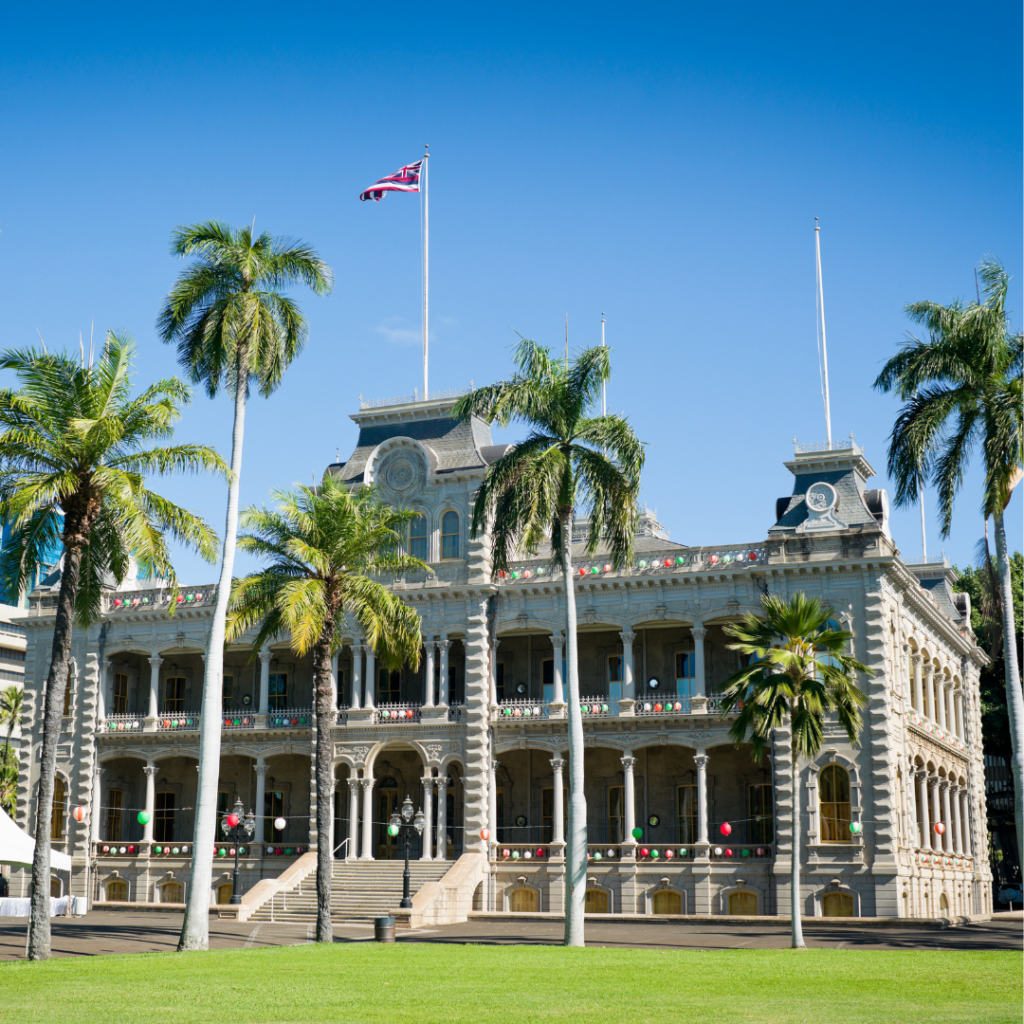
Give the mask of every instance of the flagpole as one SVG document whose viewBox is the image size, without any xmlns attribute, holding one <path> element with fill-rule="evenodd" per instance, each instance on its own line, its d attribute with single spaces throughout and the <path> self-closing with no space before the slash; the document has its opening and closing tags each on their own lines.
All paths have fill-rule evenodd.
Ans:
<svg viewBox="0 0 1024 1024">
<path fill-rule="evenodd" d="M 602 381 L 602 416 L 607 416 L 606 386 L 606 381 Z M 605 313 L 602 311 L 601 330 L 601 345 L 603 349 L 605 346 Z"/>
<path fill-rule="evenodd" d="M 429 144 L 426 144 L 423 165 L 424 228 L 423 255 L 423 387 L 424 402 L 428 399 L 428 337 L 429 291 L 429 209 L 428 176 Z"/>
<path fill-rule="evenodd" d="M 815 237 L 818 295 L 819 304 L 824 376 L 823 389 L 828 447 L 831 451 L 832 444 L 827 357 L 827 350 L 825 334 L 825 321 L 823 301 L 823 290 L 820 251 L 820 229 L 815 216 Z"/>
</svg>

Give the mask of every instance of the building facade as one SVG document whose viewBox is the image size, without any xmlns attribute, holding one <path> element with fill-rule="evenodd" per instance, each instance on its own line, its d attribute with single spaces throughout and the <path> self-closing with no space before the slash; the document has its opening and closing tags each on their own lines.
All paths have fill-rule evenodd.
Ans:
<svg viewBox="0 0 1024 1024">
<path fill-rule="evenodd" d="M 936 917 L 990 910 L 978 676 L 984 658 L 970 629 L 970 614 L 945 564 L 912 565 L 903 560 L 889 532 L 886 494 L 867 485 L 874 471 L 853 441 L 798 449 L 790 462 L 791 495 L 765 504 L 758 541 L 697 546 L 673 542 L 653 514 L 642 515 L 633 563 L 617 570 L 602 553 L 585 558 L 581 533 L 574 539 L 589 848 L 587 909 L 614 914 L 788 914 L 793 828 L 800 829 L 803 882 L 798 898 L 805 915 Z M 356 416 L 359 441 L 349 460 L 326 469 L 352 485 L 374 484 L 387 501 L 418 511 L 407 544 L 432 570 L 388 581 L 421 615 L 424 647 L 420 670 L 384 671 L 354 627 L 335 661 L 336 719 L 332 725 L 336 786 L 332 807 L 315 805 L 312 667 L 282 640 L 254 653 L 245 643 L 230 646 L 225 657 L 220 805 L 225 814 L 237 800 L 257 814 L 255 839 L 241 852 L 245 886 L 278 874 L 315 845 L 317 815 L 332 815 L 335 857 L 355 863 L 397 856 L 386 823 L 408 794 L 429 819 L 418 854 L 422 859 L 479 861 L 470 896 L 478 910 L 555 912 L 562 906 L 567 769 L 563 579 L 542 552 L 493 578 L 487 536 L 469 536 L 471 501 L 488 465 L 502 454 L 485 423 L 452 420 L 453 398 L 364 406 Z M 204 654 L 215 586 L 184 589 L 170 608 L 170 593 L 137 580 L 108 596 L 101 622 L 75 636 L 67 712 L 60 741 L 53 841 L 74 857 L 73 890 L 99 901 L 182 902 L 189 879 Z M 859 747 L 831 722 L 819 758 L 799 766 L 799 786 L 792 787 L 788 734 L 781 729 L 760 764 L 730 740 L 717 693 L 739 662 L 722 627 L 759 608 L 762 594 L 821 596 L 853 636 L 852 653 L 872 669 Z M 26 708 L 19 824 L 32 828 L 41 702 L 53 625 L 54 592 L 38 589 L 27 617 Z M 233 847 L 221 843 L 210 903 L 227 901 Z"/>
</svg>

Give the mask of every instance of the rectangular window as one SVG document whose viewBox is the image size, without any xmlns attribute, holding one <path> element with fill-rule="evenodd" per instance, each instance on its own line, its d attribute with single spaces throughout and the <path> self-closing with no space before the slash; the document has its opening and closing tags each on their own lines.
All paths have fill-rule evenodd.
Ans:
<svg viewBox="0 0 1024 1024">
<path fill-rule="evenodd" d="M 697 839 L 698 810 L 697 805 L 697 785 L 679 785 L 677 789 L 678 842 L 686 844 L 695 843 Z"/>
<path fill-rule="evenodd" d="M 171 842 L 174 838 L 174 824 L 176 796 L 174 792 L 164 791 L 155 793 L 154 834 L 154 841 L 159 842 Z"/>
<path fill-rule="evenodd" d="M 0 647 L 0 660 L 19 662 L 25 662 L 26 658 L 26 652 L 7 648 Z"/>
<path fill-rule="evenodd" d="M 66 784 L 63 778 L 59 775 L 54 778 L 54 787 L 52 807 L 51 841 L 62 841 L 64 836 L 66 805 Z"/>
<path fill-rule="evenodd" d="M 427 520 L 425 516 L 417 515 L 410 524 L 409 554 L 413 557 L 427 562 L 428 554 Z"/>
<path fill-rule="evenodd" d="M 62 713 L 63 717 L 70 717 L 71 713 L 71 704 L 73 685 L 73 678 L 69 670 L 67 681 L 66 681 Z"/>
<path fill-rule="evenodd" d="M 394 703 L 400 701 L 401 683 L 401 671 L 392 671 L 382 667 L 378 672 L 377 704 Z"/>
<path fill-rule="evenodd" d="M 543 843 L 551 843 L 553 839 L 554 801 L 554 787 L 542 788 L 542 819 Z M 567 788 L 563 787 L 563 800 L 562 804 L 563 816 L 563 838 L 567 833 L 568 792 Z"/>
<path fill-rule="evenodd" d="M 184 711 L 186 678 L 182 677 L 170 677 L 165 680 L 164 701 L 164 712 L 177 712 Z"/>
<path fill-rule="evenodd" d="M 748 816 L 750 820 L 750 842 L 768 844 L 774 842 L 774 827 L 773 788 L 771 784 L 757 784 L 749 786 L 749 805 Z"/>
<path fill-rule="evenodd" d="M 607 675 L 609 683 L 623 682 L 623 657 L 620 655 L 610 655 L 607 659 Z"/>
<path fill-rule="evenodd" d="M 119 789 L 111 789 L 107 795 L 106 820 L 105 836 L 108 842 L 116 842 L 122 838 L 122 830 L 124 799 L 124 791 Z"/>
<path fill-rule="evenodd" d="M 112 714 L 128 714 L 129 683 L 129 676 L 125 673 L 115 673 L 114 678 L 112 700 Z"/>
<path fill-rule="evenodd" d="M 554 663 L 553 659 L 544 659 L 541 664 L 542 674 L 542 691 L 544 701 L 549 702 L 554 701 Z"/>
<path fill-rule="evenodd" d="M 608 841 L 612 843 L 621 843 L 625 841 L 624 832 L 624 786 L 610 786 L 608 790 L 607 804 L 608 812 Z"/>
<path fill-rule="evenodd" d="M 675 659 L 676 694 L 683 696 L 693 696 L 694 690 L 695 668 L 695 654 L 691 652 L 676 652 Z"/>
<path fill-rule="evenodd" d="M 276 830 L 273 824 L 276 819 L 283 816 L 283 791 L 268 791 L 265 794 L 264 812 L 265 816 L 264 833 L 266 843 L 283 841 L 286 829 Z"/>
<path fill-rule="evenodd" d="M 222 710 L 227 712 L 230 708 L 234 698 L 234 676 L 231 674 L 225 674 L 222 679 Z"/>
<path fill-rule="evenodd" d="M 288 707 L 288 673 L 270 673 L 269 678 L 269 710 L 282 710 Z"/>
</svg>

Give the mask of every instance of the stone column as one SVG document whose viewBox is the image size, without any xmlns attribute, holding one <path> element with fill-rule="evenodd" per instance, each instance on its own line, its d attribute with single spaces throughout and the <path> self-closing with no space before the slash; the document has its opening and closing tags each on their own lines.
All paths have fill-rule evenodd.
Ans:
<svg viewBox="0 0 1024 1024">
<path fill-rule="evenodd" d="M 154 834 L 155 800 L 155 777 L 158 770 L 151 759 L 145 767 L 146 785 L 145 808 L 150 818 L 144 825 L 143 842 L 152 843 Z"/>
<path fill-rule="evenodd" d="M 362 666 L 364 647 L 361 643 L 354 643 L 352 646 L 352 689 L 350 709 L 359 709 L 361 705 L 362 673 Z"/>
<path fill-rule="evenodd" d="M 553 633 L 551 639 L 553 650 L 553 695 L 552 706 L 565 707 L 563 672 L 563 652 L 566 638 L 559 633 Z"/>
<path fill-rule="evenodd" d="M 497 770 L 500 762 L 491 760 L 489 770 L 489 782 L 488 780 L 489 792 L 488 825 L 490 832 L 490 843 L 497 843 L 497 832 L 498 824 L 497 820 L 496 777 Z"/>
<path fill-rule="evenodd" d="M 624 831 L 623 842 L 635 846 L 636 841 L 633 835 L 633 830 L 636 826 L 635 817 L 635 793 L 634 770 L 636 762 L 636 758 L 628 754 L 621 758 L 624 774 Z"/>
<path fill-rule="evenodd" d="M 254 768 L 256 779 L 256 791 L 254 812 L 255 816 L 255 823 L 254 842 L 261 843 L 265 840 L 265 810 L 266 778 L 270 769 L 261 756 L 256 761 Z"/>
<path fill-rule="evenodd" d="M 106 717 L 109 697 L 112 678 L 112 662 L 106 657 L 100 665 L 99 682 L 97 697 L 97 722 L 102 723 Z"/>
<path fill-rule="evenodd" d="M 498 700 L 496 689 L 496 670 L 498 649 L 500 642 L 500 638 L 495 637 L 491 643 L 490 662 L 489 699 L 489 705 L 493 707 L 497 706 Z"/>
<path fill-rule="evenodd" d="M 563 758 L 553 758 L 550 762 L 553 773 L 553 810 L 552 845 L 564 848 L 565 844 L 564 827 L 564 818 L 565 814 L 563 788 L 564 790 L 563 775 L 566 762 Z M 558 855 L 562 855 L 563 850 L 559 849 Z"/>
<path fill-rule="evenodd" d="M 437 792 L 436 859 L 442 861 L 446 860 L 447 834 L 447 789 L 451 780 L 445 776 L 440 776 L 434 780 Z"/>
<path fill-rule="evenodd" d="M 634 655 L 633 646 L 636 636 L 634 632 L 625 630 L 620 633 L 623 649 L 622 696 L 623 700 L 635 701 Z"/>
<path fill-rule="evenodd" d="M 335 653 L 331 659 L 331 702 L 332 712 L 336 712 L 338 705 L 338 674 L 339 654 Z M 314 707 L 315 705 L 315 696 L 314 698 Z"/>
<path fill-rule="evenodd" d="M 424 666 L 423 706 L 429 708 L 434 706 L 434 671 L 436 642 L 427 640 L 424 644 L 425 651 Z"/>
<path fill-rule="evenodd" d="M 970 838 L 969 795 L 968 789 L 964 786 L 959 793 L 960 808 L 959 821 L 960 843 L 963 855 L 968 856 L 972 856 L 972 846 Z"/>
<path fill-rule="evenodd" d="M 104 769 L 98 766 L 93 769 L 93 792 L 90 823 L 92 840 L 96 842 L 100 840 L 100 827 L 102 815 L 102 786 L 101 779 Z"/>
<path fill-rule="evenodd" d="M 960 736 L 957 726 L 956 708 L 955 705 L 953 684 L 951 683 L 946 686 L 947 716 L 947 727 L 949 732 L 956 736 Z"/>
<path fill-rule="evenodd" d="M 950 818 L 947 824 L 947 829 L 951 839 L 952 851 L 955 855 L 960 855 L 962 851 L 960 828 L 959 786 L 951 785 L 949 789 L 949 804 Z"/>
<path fill-rule="evenodd" d="M 422 807 L 425 823 L 422 835 L 421 860 L 428 861 L 433 859 L 432 843 L 433 823 L 433 792 L 434 780 L 429 773 L 421 778 L 423 790 L 423 803 Z"/>
<path fill-rule="evenodd" d="M 360 855 L 360 860 L 371 860 L 375 859 L 373 855 L 373 797 L 374 781 L 372 777 L 359 780 L 363 791 L 362 830 L 362 851 Z"/>
<path fill-rule="evenodd" d="M 954 694 L 955 714 L 954 718 L 956 725 L 956 735 L 961 741 L 966 739 L 964 724 L 964 712 L 963 689 L 955 689 Z"/>
<path fill-rule="evenodd" d="M 368 646 L 366 646 L 366 670 L 365 693 L 365 707 L 372 710 L 376 705 L 376 686 L 377 682 L 375 660 L 375 652 Z"/>
<path fill-rule="evenodd" d="M 923 712 L 926 718 L 933 722 L 937 721 L 934 703 L 933 667 L 930 663 L 922 665 L 925 703 Z"/>
<path fill-rule="evenodd" d="M 910 659 L 913 670 L 913 707 L 918 713 L 923 715 L 925 708 L 923 696 L 922 665 L 922 657 L 919 655 L 912 655 Z"/>
<path fill-rule="evenodd" d="M 706 697 L 705 660 L 704 643 L 707 631 L 701 623 L 696 623 L 691 630 L 694 639 L 695 651 L 695 665 L 694 696 Z"/>
<path fill-rule="evenodd" d="M 360 782 L 358 778 L 351 777 L 347 780 L 349 791 L 348 829 L 349 842 L 347 848 L 347 860 L 357 860 L 359 853 L 359 796 Z"/>
<path fill-rule="evenodd" d="M 699 748 L 694 758 L 697 772 L 698 832 L 697 843 L 703 845 L 708 845 L 707 782 L 707 773 L 708 755 Z M 794 805 L 799 807 L 799 794 L 794 794 Z"/>
<path fill-rule="evenodd" d="M 269 687 L 270 665 L 272 657 L 272 653 L 269 649 L 265 648 L 259 651 L 259 657 L 261 665 L 259 699 L 258 713 L 266 715 L 269 711 Z"/>
<path fill-rule="evenodd" d="M 919 848 L 924 849 L 930 849 L 929 834 L 928 776 L 926 771 L 922 770 L 916 773 L 917 785 L 917 812 L 916 816 L 919 836 Z"/>
<path fill-rule="evenodd" d="M 928 847 L 935 852 L 941 852 L 941 838 L 934 830 L 934 824 L 940 820 L 941 811 L 937 777 L 928 777 L 929 804 L 928 827 L 929 840 Z"/>
<path fill-rule="evenodd" d="M 159 692 L 160 670 L 163 659 L 158 655 L 153 654 L 148 660 L 151 667 L 148 712 L 147 718 L 155 722 L 159 714 L 159 703 L 158 698 Z"/>
<path fill-rule="evenodd" d="M 949 791 L 950 787 L 948 781 L 942 780 L 939 787 L 941 796 L 942 818 L 945 828 L 944 834 L 940 837 L 940 844 L 944 852 L 948 853 L 952 851 L 952 826 L 950 808 L 950 796 Z"/>
<path fill-rule="evenodd" d="M 936 721 L 940 728 L 945 731 L 947 727 L 946 712 L 947 703 L 945 691 L 946 687 L 941 674 L 935 673 L 933 677 L 934 687 L 934 700 L 937 714 Z"/>
<path fill-rule="evenodd" d="M 449 652 L 452 642 L 446 639 L 436 642 L 439 656 L 438 705 L 447 706 L 449 702 Z"/>
</svg>

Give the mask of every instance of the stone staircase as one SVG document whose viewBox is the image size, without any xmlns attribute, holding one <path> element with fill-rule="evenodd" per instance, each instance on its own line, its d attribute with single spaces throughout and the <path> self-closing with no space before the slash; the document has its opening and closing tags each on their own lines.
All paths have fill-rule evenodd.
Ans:
<svg viewBox="0 0 1024 1024">
<path fill-rule="evenodd" d="M 355 861 L 336 860 L 333 866 L 332 893 L 332 921 L 366 922 L 389 913 L 397 907 L 402 897 L 404 862 L 395 860 Z M 316 876 L 314 871 L 305 877 L 297 887 L 278 893 L 251 914 L 250 921 L 316 920 Z M 410 861 L 410 892 L 413 896 L 426 883 L 440 880 L 453 866 L 453 861 Z"/>
</svg>

